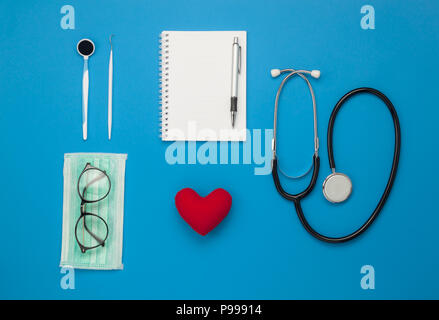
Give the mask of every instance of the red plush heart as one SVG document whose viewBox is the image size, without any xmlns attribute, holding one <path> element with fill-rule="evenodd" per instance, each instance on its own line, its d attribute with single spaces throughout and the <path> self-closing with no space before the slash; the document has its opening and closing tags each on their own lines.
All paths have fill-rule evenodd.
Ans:
<svg viewBox="0 0 439 320">
<path fill-rule="evenodd" d="M 216 227 L 227 215 L 230 210 L 232 202 L 232 197 L 226 190 L 219 188 L 213 191 L 205 197 L 201 197 L 192 188 L 184 188 L 177 193 L 175 197 L 175 203 L 178 211 L 184 220 L 198 233 L 204 236 L 205 235 Z"/>
</svg>

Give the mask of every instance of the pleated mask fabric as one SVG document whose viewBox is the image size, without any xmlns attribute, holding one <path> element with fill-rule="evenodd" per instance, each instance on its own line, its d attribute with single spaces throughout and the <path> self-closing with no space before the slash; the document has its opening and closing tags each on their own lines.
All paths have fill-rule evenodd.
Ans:
<svg viewBox="0 0 439 320">
<path fill-rule="evenodd" d="M 84 269 L 108 270 L 117 269 L 123 269 L 122 258 L 123 235 L 125 169 L 127 154 L 97 153 L 69 153 L 64 155 L 64 164 L 63 173 L 64 177 L 63 204 L 62 249 L 60 266 Z M 76 223 L 81 216 L 81 198 L 78 192 L 78 179 L 83 171 L 87 164 L 100 169 L 106 173 L 111 183 L 110 191 L 105 198 L 95 203 L 86 204 L 87 212 L 97 215 L 105 221 L 108 227 L 108 235 L 103 246 L 88 250 L 83 254 L 76 238 L 91 238 L 87 232 L 75 230 Z M 87 223 L 89 230 L 96 234 L 102 233 L 104 225 L 93 220 L 102 221 L 101 219 L 92 219 Z M 100 192 L 98 189 L 90 192 Z"/>
</svg>

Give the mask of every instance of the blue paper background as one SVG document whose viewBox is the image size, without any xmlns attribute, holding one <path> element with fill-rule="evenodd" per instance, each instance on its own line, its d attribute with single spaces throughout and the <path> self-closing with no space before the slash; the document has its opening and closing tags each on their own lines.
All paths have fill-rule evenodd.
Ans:
<svg viewBox="0 0 439 320">
<path fill-rule="evenodd" d="M 1 228 L 0 298 L 71 299 L 75 298 L 148 299 L 255 299 L 338 298 L 361 299 L 406 298 L 439 298 L 437 233 L 439 221 L 437 206 L 437 150 L 439 25 L 437 1 L 232 1 L 20 1 L 2 0 L 0 6 L 0 137 L 2 180 L 0 184 Z M 250 130 L 272 128 L 274 95 L 281 80 L 270 78 L 269 70 L 275 66 L 322 70 L 322 78 L 312 81 L 317 97 L 320 141 L 321 169 L 318 185 L 302 205 L 310 221 L 319 231 L 334 235 L 348 233 L 362 224 L 376 204 L 386 183 L 393 152 L 393 126 L 387 110 L 377 99 L 367 96 L 356 97 L 340 112 L 334 134 L 337 169 L 349 174 L 354 184 L 354 192 L 347 204 L 332 206 L 321 195 L 321 184 L 329 171 L 326 150 L 326 132 L 329 115 L 337 100 L 349 90 L 361 86 L 371 86 L 383 91 L 393 102 L 399 113 L 402 131 L 402 147 L 399 171 L 390 197 L 378 219 L 360 239 L 341 245 L 329 245 L 311 238 L 301 226 L 291 203 L 278 196 L 270 175 L 254 176 L 255 165 L 168 165 L 164 156 L 168 144 L 158 139 L 158 35 L 165 30 L 248 30 L 247 93 L 247 123 Z M 63 154 L 69 152 L 111 152 L 128 153 L 126 179 L 123 271 L 76 271 L 76 290 L 61 290 L 60 258 L 62 213 Z M 312 154 L 312 117 L 310 99 L 304 83 L 295 79 L 288 84 L 281 101 L 279 120 L 279 153 L 286 170 L 294 174 L 307 168 Z M 204 196 L 217 187 L 226 188 L 233 197 L 232 211 L 220 226 L 203 238 L 190 229 L 176 212 L 173 199 L 178 190 L 188 185 Z M 91 37 L 97 46 L 90 60 L 89 141 L 81 139 L 81 94 L 82 60 L 75 50 L 76 42 L 83 37 Z M 107 141 L 107 78 L 109 47 L 108 36 L 114 34 L 114 57 L 113 140 Z M 76 30 L 62 30 L 60 7 L 69 3 L 75 7 Z M 375 7 L 376 30 L 362 30 L 360 7 L 369 3 Z M 367 264 L 375 266 L 376 290 L 362 290 L 360 268 Z M 292 191 L 300 191 L 306 180 L 289 186 Z"/>
</svg>

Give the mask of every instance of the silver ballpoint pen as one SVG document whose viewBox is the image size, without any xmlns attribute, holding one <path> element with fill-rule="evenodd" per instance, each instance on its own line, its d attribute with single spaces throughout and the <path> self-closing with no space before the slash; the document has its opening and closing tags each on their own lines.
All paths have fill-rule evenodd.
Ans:
<svg viewBox="0 0 439 320">
<path fill-rule="evenodd" d="M 234 128 L 236 117 L 237 112 L 238 92 L 238 76 L 241 71 L 241 48 L 239 44 L 238 37 L 234 37 L 232 48 L 232 70 L 231 93 L 231 109 L 230 107 L 231 115 L 231 120 L 232 128 Z"/>
</svg>

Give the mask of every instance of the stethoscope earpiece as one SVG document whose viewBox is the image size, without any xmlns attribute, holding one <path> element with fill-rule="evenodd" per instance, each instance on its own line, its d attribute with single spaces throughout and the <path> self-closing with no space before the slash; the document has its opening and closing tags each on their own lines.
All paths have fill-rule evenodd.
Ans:
<svg viewBox="0 0 439 320">
<path fill-rule="evenodd" d="M 320 70 L 315 70 L 309 71 L 305 70 L 301 70 L 296 73 L 305 73 L 310 74 L 313 78 L 317 79 L 320 78 L 321 73 Z M 278 77 L 281 73 L 286 72 L 290 72 L 294 69 L 287 69 L 283 70 L 277 69 L 271 69 L 270 72 L 271 76 L 274 78 Z"/>
<path fill-rule="evenodd" d="M 339 203 L 344 201 L 348 199 L 352 191 L 352 183 L 349 177 L 342 173 L 334 172 L 328 176 L 324 181 L 323 186 L 323 194 L 325 198 L 329 201 L 333 203 Z"/>
</svg>

